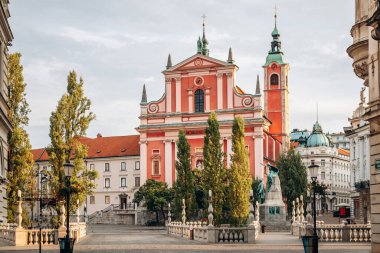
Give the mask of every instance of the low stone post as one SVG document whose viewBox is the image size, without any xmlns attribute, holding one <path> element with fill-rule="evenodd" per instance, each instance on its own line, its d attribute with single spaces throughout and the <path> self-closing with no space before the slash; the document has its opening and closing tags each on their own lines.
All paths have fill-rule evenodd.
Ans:
<svg viewBox="0 0 380 253">
<path fill-rule="evenodd" d="M 17 193 L 18 197 L 18 201 L 17 218 L 17 228 L 22 228 L 22 194 L 20 190 L 19 189 Z"/>
<path fill-rule="evenodd" d="M 63 202 L 61 203 L 60 214 L 60 219 L 61 223 L 58 229 L 58 238 L 62 238 L 65 237 L 66 233 L 66 228 L 65 224 L 66 218 L 66 210 Z"/>
<path fill-rule="evenodd" d="M 186 208 L 185 199 L 182 199 L 182 224 L 185 225 L 186 223 Z"/>
<path fill-rule="evenodd" d="M 76 220 L 79 225 L 80 222 L 80 216 L 79 203 L 79 199 L 77 199 L 76 206 Z"/>
<path fill-rule="evenodd" d="M 253 224 L 255 219 L 254 215 L 253 198 L 253 190 L 250 190 L 250 206 L 249 221 L 249 225 L 252 225 Z"/>
<path fill-rule="evenodd" d="M 17 191 L 18 200 L 17 219 L 17 226 L 15 230 L 15 234 L 14 243 L 15 246 L 23 246 L 27 245 L 27 230 L 25 230 L 22 226 L 22 194 L 20 190 Z"/>
<path fill-rule="evenodd" d="M 297 196 L 296 201 L 296 223 L 299 223 L 300 219 L 300 210 L 299 199 Z"/>
<path fill-rule="evenodd" d="M 294 232 L 294 228 L 296 219 L 295 216 L 295 202 L 293 199 L 292 204 L 292 215 L 291 222 L 292 220 L 291 225 L 291 233 L 293 236 Z"/>
<path fill-rule="evenodd" d="M 260 202 L 256 201 L 255 216 L 255 221 L 258 222 L 260 221 L 259 210 L 259 203 Z"/>
<path fill-rule="evenodd" d="M 304 206 L 303 195 L 301 195 L 300 198 L 300 223 L 303 224 L 304 218 Z"/>
<path fill-rule="evenodd" d="M 213 191 L 209 190 L 209 194 L 208 203 L 209 203 L 208 210 L 208 226 L 207 230 L 208 236 L 208 242 L 211 243 L 215 243 L 215 230 L 213 224 L 213 214 L 212 197 L 212 192 Z"/>
<path fill-rule="evenodd" d="M 249 222 L 247 234 L 248 239 L 247 242 L 250 243 L 255 243 L 256 230 L 255 225 L 255 221 L 254 208 L 253 204 L 254 204 L 253 194 L 253 190 L 251 190 L 250 193 L 250 207 Z M 258 210 L 257 206 L 256 209 L 257 210 Z"/>
<path fill-rule="evenodd" d="M 168 203 L 168 225 L 172 224 L 171 223 L 171 205 L 172 204 Z"/>
</svg>

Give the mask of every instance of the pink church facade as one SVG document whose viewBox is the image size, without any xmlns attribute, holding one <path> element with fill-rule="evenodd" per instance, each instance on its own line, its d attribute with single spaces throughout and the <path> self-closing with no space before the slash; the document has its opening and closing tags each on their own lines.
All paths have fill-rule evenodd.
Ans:
<svg viewBox="0 0 380 253">
<path fill-rule="evenodd" d="M 209 56 L 208 43 L 204 33 L 203 38 L 198 40 L 198 49 L 196 54 L 173 66 L 169 55 L 167 69 L 163 71 L 165 92 L 159 100 L 148 102 L 145 87 L 140 107 L 140 126 L 136 128 L 140 135 L 140 151 L 141 181 L 142 185 L 147 179 L 153 179 L 165 182 L 171 187 L 176 177 L 175 163 L 177 150 L 176 145 L 179 129 L 184 130 L 191 147 L 191 165 L 193 169 L 202 169 L 203 161 L 203 152 L 204 132 L 210 112 L 216 112 L 220 126 L 221 141 L 225 155 L 225 164 L 229 167 L 232 144 L 231 138 L 233 119 L 238 116 L 243 118 L 245 122 L 245 144 L 249 154 L 249 168 L 251 175 L 260 178 L 265 178 L 265 164 L 269 162 L 273 164 L 287 144 L 286 137 L 288 133 L 286 128 L 288 111 L 287 106 L 287 77 L 288 65 L 277 57 L 267 57 L 267 61 L 264 67 L 264 95 L 261 91 L 258 77 L 256 85 L 252 85 L 252 94 L 247 93 L 240 89 L 236 83 L 235 79 L 238 67 L 234 62 L 231 49 L 227 61 L 222 61 Z M 264 109 L 264 105 L 270 110 L 269 114 Z M 277 74 L 277 79 L 271 76 Z M 273 119 L 267 116 L 272 115 Z M 272 84 L 272 80 L 277 82 Z"/>
</svg>

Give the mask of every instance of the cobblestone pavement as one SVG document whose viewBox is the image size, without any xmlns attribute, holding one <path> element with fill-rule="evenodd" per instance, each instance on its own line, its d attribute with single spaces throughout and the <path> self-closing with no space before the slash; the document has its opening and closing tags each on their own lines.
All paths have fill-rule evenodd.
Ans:
<svg viewBox="0 0 380 253">
<path fill-rule="evenodd" d="M 270 233 L 262 234 L 256 244 L 241 244 L 237 245 L 227 244 L 222 245 L 206 244 L 174 237 L 168 236 L 163 228 L 154 228 L 107 225 L 96 225 L 88 228 L 88 236 L 74 247 L 76 253 L 106 253 L 139 252 L 155 252 L 159 253 L 168 252 L 170 253 L 181 252 L 251 252 L 260 253 L 269 252 L 273 253 L 304 252 L 302 242 L 288 233 Z M 346 253 L 362 253 L 370 252 L 370 243 L 361 244 L 321 243 L 319 252 L 334 253 L 338 251 Z M 38 252 L 36 247 L 15 247 L 9 246 L 5 243 L 0 243 L 0 252 L 27 253 Z M 48 253 L 58 252 L 58 246 L 43 246 L 43 252 Z"/>
</svg>

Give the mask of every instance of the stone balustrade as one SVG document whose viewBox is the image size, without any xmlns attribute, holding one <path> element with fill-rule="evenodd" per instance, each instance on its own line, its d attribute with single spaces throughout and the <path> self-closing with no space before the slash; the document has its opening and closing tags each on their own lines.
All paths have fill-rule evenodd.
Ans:
<svg viewBox="0 0 380 253">
<path fill-rule="evenodd" d="M 17 246 L 38 245 L 39 243 L 40 229 L 26 229 L 17 227 L 17 225 L 13 224 L 6 224 L 4 225 L 0 225 L 0 239 L 2 239 L 12 243 L 13 245 Z M 66 229 L 62 227 L 58 229 L 51 229 L 43 228 L 41 231 L 41 239 L 42 245 L 47 245 L 58 244 L 58 236 L 60 229 L 65 234 Z M 86 236 L 87 232 L 86 227 L 87 227 L 86 223 L 70 223 L 70 237 L 75 239 L 77 243 Z"/>
<path fill-rule="evenodd" d="M 371 224 L 358 224 L 354 225 L 336 224 L 324 224 L 324 222 L 317 222 L 317 233 L 320 241 L 323 242 L 370 242 L 372 233 L 371 228 Z M 313 225 L 306 222 L 294 224 L 293 232 L 292 234 L 300 237 L 306 235 L 311 235 L 313 232 Z M 300 231 L 297 234 L 296 231 Z"/>
<path fill-rule="evenodd" d="M 56 229 L 42 229 L 41 232 L 41 239 L 42 245 L 48 245 L 57 244 L 58 235 Z M 27 245 L 38 245 L 40 236 L 40 232 L 39 229 L 29 229 L 31 230 L 27 230 Z"/>
</svg>

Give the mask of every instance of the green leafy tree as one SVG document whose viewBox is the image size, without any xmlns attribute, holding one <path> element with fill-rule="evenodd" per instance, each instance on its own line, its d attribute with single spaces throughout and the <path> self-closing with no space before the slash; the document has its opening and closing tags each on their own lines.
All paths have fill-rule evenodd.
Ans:
<svg viewBox="0 0 380 253">
<path fill-rule="evenodd" d="M 139 204 L 142 202 L 144 206 L 146 206 L 148 211 L 155 212 L 156 216 L 156 223 L 159 224 L 159 212 L 161 212 L 163 218 L 165 221 L 165 212 L 164 210 L 173 199 L 173 190 L 168 188 L 167 184 L 163 182 L 156 181 L 152 179 L 148 179 L 145 184 L 141 186 L 137 192 L 135 193 L 133 202 Z"/>
<path fill-rule="evenodd" d="M 176 166 L 177 176 L 176 181 L 174 185 L 174 203 L 173 210 L 176 216 L 179 217 L 182 209 L 182 199 L 185 199 L 186 211 L 186 215 L 188 219 L 195 216 L 196 203 L 195 194 L 194 176 L 191 168 L 190 157 L 190 146 L 186 138 L 184 131 L 181 130 L 179 133 L 179 138 L 177 144 L 177 157 Z"/>
<path fill-rule="evenodd" d="M 303 163 L 299 154 L 292 148 L 285 153 L 281 154 L 281 155 L 276 163 L 277 167 L 279 170 L 279 175 L 281 183 L 282 193 L 283 197 L 286 199 L 288 210 L 288 214 L 290 214 L 292 209 L 292 201 L 301 195 L 306 199 L 307 188 L 308 184 L 307 179 L 307 173 L 306 168 Z"/>
<path fill-rule="evenodd" d="M 26 100 L 26 96 L 25 89 L 27 84 L 24 81 L 23 72 L 23 67 L 20 62 L 21 58 L 21 53 L 14 53 L 9 55 L 9 73 L 8 77 L 9 91 L 9 106 L 8 117 L 13 128 L 13 130 L 8 134 L 9 154 L 9 165 L 7 173 L 8 182 L 7 187 L 7 214 L 8 222 L 15 222 L 15 219 L 17 207 L 17 191 L 20 190 L 24 193 L 31 193 L 35 187 L 35 179 L 36 173 L 33 168 L 34 162 L 33 156 L 31 152 L 31 146 L 28 135 L 24 128 L 28 123 L 29 120 L 28 115 L 30 111 L 29 106 Z"/>
<path fill-rule="evenodd" d="M 249 214 L 249 209 L 250 205 L 249 200 L 249 196 L 251 188 L 252 180 L 249 170 L 248 157 L 248 153 L 245 147 L 244 134 L 244 121 L 241 117 L 236 117 L 233 124 L 232 133 L 232 146 L 231 165 L 230 169 L 228 173 L 228 193 L 227 199 L 228 205 L 230 210 L 231 222 L 236 225 L 236 224 L 240 225 L 245 222 Z"/>
<path fill-rule="evenodd" d="M 212 191 L 212 196 L 214 211 L 214 215 L 216 224 L 219 224 L 222 219 L 222 213 L 225 195 L 226 177 L 225 169 L 223 161 L 224 155 L 222 151 L 222 144 L 219 130 L 219 126 L 216 115 L 213 111 L 209 116 L 208 123 L 208 127 L 205 129 L 204 146 L 203 154 L 204 158 L 204 168 L 202 172 L 202 179 L 203 189 Z"/>
<path fill-rule="evenodd" d="M 252 183 L 251 187 L 253 191 L 253 197 L 255 201 L 259 201 L 259 186 L 260 182 L 259 178 L 255 177 L 257 178 L 252 178 Z"/>
<path fill-rule="evenodd" d="M 84 159 L 87 154 L 87 147 L 79 142 L 79 138 L 85 135 L 91 121 L 95 118 L 94 114 L 90 111 L 91 101 L 84 95 L 83 82 L 82 77 L 77 82 L 77 76 L 75 71 L 71 71 L 68 76 L 67 92 L 63 95 L 59 101 L 55 111 L 51 113 L 50 122 L 50 130 L 49 135 L 51 139 L 51 143 L 46 149 L 49 156 L 52 167 L 50 174 L 51 179 L 49 181 L 51 192 L 59 200 L 64 200 L 64 195 L 63 193 L 66 188 L 63 166 L 66 161 L 73 160 L 75 166 L 73 175 L 71 178 L 71 184 L 72 192 L 70 202 L 72 207 L 70 212 L 74 211 L 77 199 L 81 205 L 85 199 L 87 194 L 91 194 L 95 186 L 92 180 L 97 176 L 96 171 L 91 170 L 86 172 L 85 168 Z M 59 214 L 59 206 L 57 206 L 57 211 Z"/>
</svg>

